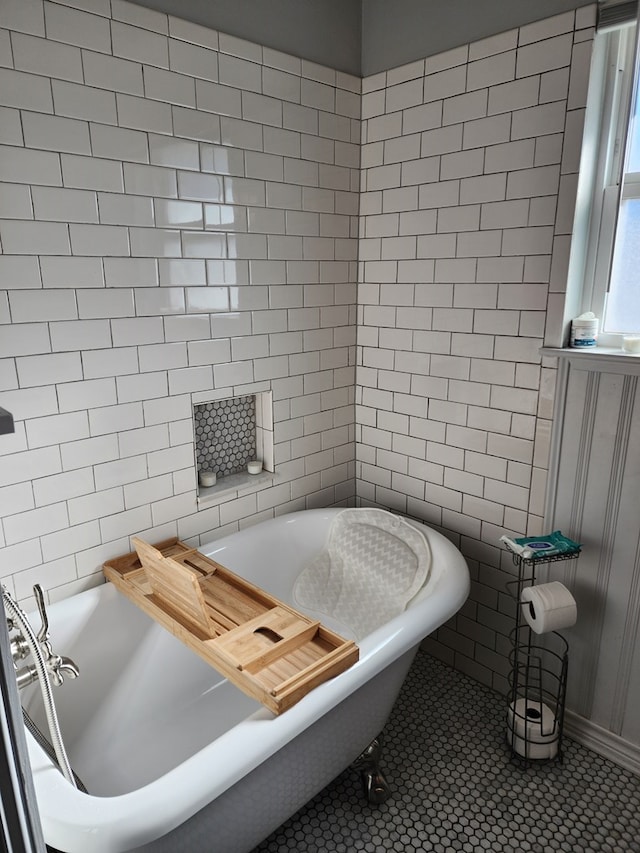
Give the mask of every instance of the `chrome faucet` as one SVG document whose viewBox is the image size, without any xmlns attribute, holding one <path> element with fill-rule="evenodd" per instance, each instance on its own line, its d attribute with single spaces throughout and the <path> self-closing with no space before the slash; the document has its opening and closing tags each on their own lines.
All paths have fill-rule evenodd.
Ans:
<svg viewBox="0 0 640 853">
<path fill-rule="evenodd" d="M 65 676 L 75 679 L 79 674 L 79 670 L 74 661 L 67 657 L 54 652 L 50 641 L 49 624 L 43 592 L 40 585 L 36 584 L 33 588 L 41 620 L 41 627 L 36 637 L 41 650 L 43 660 L 52 682 L 57 686 L 61 685 L 64 681 Z M 9 631 L 16 630 L 17 634 L 11 639 L 11 651 L 16 671 L 16 679 L 20 689 L 38 680 L 38 667 L 34 664 L 28 664 L 18 669 L 17 663 L 33 652 L 30 644 L 25 636 L 23 626 L 28 621 L 26 615 L 15 601 L 3 587 L 3 594 L 5 598 L 9 597 L 12 605 L 11 610 L 15 615 L 7 619 Z"/>
<path fill-rule="evenodd" d="M 17 632 L 10 642 L 10 646 L 19 689 L 37 680 L 41 692 L 51 740 L 50 746 L 55 757 L 54 761 L 67 781 L 75 788 L 77 784 L 64 745 L 56 711 L 51 682 L 59 685 L 63 683 L 65 675 L 74 678 L 80 674 L 78 668 L 72 660 L 54 653 L 50 643 L 48 618 L 41 587 L 37 584 L 33 588 L 42 622 L 40 632 L 36 635 L 30 622 L 22 609 L 4 586 L 2 586 L 2 596 L 9 632 Z M 18 668 L 18 661 L 26 658 L 30 653 L 35 663 Z M 30 719 L 23 708 L 25 720 Z M 37 727 L 30 721 L 37 733 Z"/>
</svg>

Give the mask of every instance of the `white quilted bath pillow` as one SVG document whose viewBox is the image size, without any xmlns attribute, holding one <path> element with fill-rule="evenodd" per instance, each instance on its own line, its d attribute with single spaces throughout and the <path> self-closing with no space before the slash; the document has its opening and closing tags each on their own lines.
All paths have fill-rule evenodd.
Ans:
<svg viewBox="0 0 640 853">
<path fill-rule="evenodd" d="M 299 605 L 333 617 L 350 628 L 356 639 L 360 639 L 402 611 L 425 583 L 430 570 L 431 554 L 427 540 L 420 531 L 399 517 L 383 509 L 346 509 L 332 521 L 326 550 L 299 575 L 294 586 L 294 598 Z"/>
</svg>

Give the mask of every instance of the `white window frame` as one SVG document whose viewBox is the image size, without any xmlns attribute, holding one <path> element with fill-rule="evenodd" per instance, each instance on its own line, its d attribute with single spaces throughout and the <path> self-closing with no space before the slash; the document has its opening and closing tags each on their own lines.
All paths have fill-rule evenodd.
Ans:
<svg viewBox="0 0 640 853">
<path fill-rule="evenodd" d="M 569 289 L 579 293 L 581 298 L 567 299 L 568 318 L 590 310 L 603 322 L 609 286 L 618 212 L 621 199 L 628 127 L 633 95 L 637 49 L 635 23 L 630 23 L 595 36 L 589 93 L 585 123 L 576 208 L 576 226 L 573 233 Z M 624 197 L 640 196 L 640 174 L 626 175 Z M 620 348 L 623 334 L 605 334 L 600 331 L 598 346 Z"/>
</svg>

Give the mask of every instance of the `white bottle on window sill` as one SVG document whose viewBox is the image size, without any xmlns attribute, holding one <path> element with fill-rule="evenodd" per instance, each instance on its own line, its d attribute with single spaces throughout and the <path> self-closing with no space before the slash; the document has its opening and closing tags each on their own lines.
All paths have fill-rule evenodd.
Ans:
<svg viewBox="0 0 640 853">
<path fill-rule="evenodd" d="M 576 348 L 597 347 L 597 342 L 599 321 L 593 312 L 585 312 L 571 322 L 570 347 Z"/>
</svg>

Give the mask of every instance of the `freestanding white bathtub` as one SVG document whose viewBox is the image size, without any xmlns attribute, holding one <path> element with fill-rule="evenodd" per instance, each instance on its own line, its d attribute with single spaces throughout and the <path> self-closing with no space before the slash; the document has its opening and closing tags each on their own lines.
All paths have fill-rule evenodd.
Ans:
<svg viewBox="0 0 640 853">
<path fill-rule="evenodd" d="M 185 850 L 213 853 L 247 853 L 349 765 L 382 730 L 421 640 L 457 612 L 469 593 L 468 569 L 459 551 L 442 535 L 418 524 L 428 539 L 433 559 L 429 579 L 405 611 L 359 641 L 360 660 L 347 671 L 317 688 L 279 717 L 243 694 L 108 584 L 54 604 L 49 610 L 51 638 L 57 652 L 74 658 L 82 675 L 54 690 L 56 703 L 70 763 L 91 794 L 72 788 L 28 732 L 27 738 L 40 816 L 47 844 L 66 853 L 115 853 L 132 850 L 161 853 Z M 201 548 L 203 552 L 289 603 L 295 578 L 323 549 L 330 524 L 339 509 L 298 512 L 267 521 Z M 47 732 L 37 687 L 31 686 L 22 701 L 43 732 Z M 346 636 L 350 632 L 326 618 L 324 623 Z"/>
</svg>

